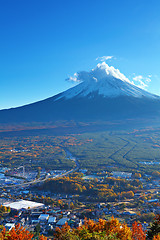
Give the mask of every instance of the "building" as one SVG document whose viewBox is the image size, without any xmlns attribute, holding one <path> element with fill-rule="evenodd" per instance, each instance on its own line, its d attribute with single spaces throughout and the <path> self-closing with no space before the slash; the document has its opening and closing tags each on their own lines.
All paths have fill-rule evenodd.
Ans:
<svg viewBox="0 0 160 240">
<path fill-rule="evenodd" d="M 38 218 L 39 221 L 44 222 L 48 221 L 49 217 L 49 214 L 41 214 Z"/>
<path fill-rule="evenodd" d="M 65 218 L 61 218 L 57 223 L 57 226 L 61 226 L 60 227 L 64 225 L 65 223 L 69 221 L 69 218 L 63 217 Z"/>
<path fill-rule="evenodd" d="M 4 203 L 3 206 L 8 207 L 9 207 L 13 210 L 19 211 L 24 210 L 34 209 L 39 208 L 43 208 L 44 206 L 44 204 L 31 201 L 23 200 L 19 200 L 21 201 L 12 202 Z"/>
<path fill-rule="evenodd" d="M 118 177 L 123 178 L 131 178 L 132 174 L 133 173 L 125 172 L 120 172 L 116 171 L 118 172 L 112 172 L 113 176 L 113 177 L 118 178 Z"/>
<path fill-rule="evenodd" d="M 56 217 L 50 216 L 48 220 L 48 223 L 51 224 L 55 224 L 56 222 Z"/>
<path fill-rule="evenodd" d="M 15 227 L 15 224 L 13 223 L 6 223 L 5 225 L 5 229 L 9 231 L 14 227 Z"/>
</svg>

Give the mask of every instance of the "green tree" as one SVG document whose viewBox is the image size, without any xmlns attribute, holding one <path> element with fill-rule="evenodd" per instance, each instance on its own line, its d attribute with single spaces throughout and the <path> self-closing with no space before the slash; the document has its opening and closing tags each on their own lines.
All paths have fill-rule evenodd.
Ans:
<svg viewBox="0 0 160 240">
<path fill-rule="evenodd" d="M 41 229 L 39 222 L 35 227 L 34 231 L 34 233 L 35 231 L 34 236 L 39 236 Z"/>
<path fill-rule="evenodd" d="M 147 233 L 147 238 L 149 239 L 153 239 L 154 236 L 159 234 L 160 232 L 160 215 L 157 215 L 157 216 L 151 226 Z"/>
</svg>

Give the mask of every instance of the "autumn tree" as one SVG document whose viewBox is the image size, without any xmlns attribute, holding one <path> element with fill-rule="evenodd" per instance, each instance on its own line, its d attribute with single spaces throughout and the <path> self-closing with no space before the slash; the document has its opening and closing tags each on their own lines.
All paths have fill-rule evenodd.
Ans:
<svg viewBox="0 0 160 240">
<path fill-rule="evenodd" d="M 10 231 L 6 231 L 6 230 L 4 227 L 0 234 L 0 239 L 3 240 L 32 240 L 33 238 L 33 234 L 28 231 L 24 228 L 19 225 L 21 224 L 19 224 L 14 227 L 16 228 L 12 228 Z M 39 240 L 47 240 L 47 238 L 43 236 L 41 236 L 40 235 Z"/>
<path fill-rule="evenodd" d="M 112 217 L 109 221 L 108 221 L 101 219 L 100 218 L 98 222 L 94 222 L 93 220 L 85 220 L 85 224 L 80 227 L 71 229 L 69 225 L 67 223 L 60 229 L 61 228 L 56 228 L 55 240 L 73 240 L 77 239 L 81 240 L 83 239 L 87 240 L 91 239 L 96 240 L 107 240 L 111 239 L 120 240 L 131 240 L 132 234 L 131 230 L 126 224 L 122 223 L 121 223 L 116 219 Z"/>
<path fill-rule="evenodd" d="M 134 176 L 136 178 L 141 178 L 141 174 L 139 173 L 135 173 Z"/>
<path fill-rule="evenodd" d="M 153 240 L 160 240 L 160 234 L 156 235 L 153 237 Z"/>
<path fill-rule="evenodd" d="M 132 239 L 135 240 L 145 240 L 146 239 L 146 235 L 142 228 L 142 225 L 140 224 L 135 221 L 132 225 Z"/>
</svg>

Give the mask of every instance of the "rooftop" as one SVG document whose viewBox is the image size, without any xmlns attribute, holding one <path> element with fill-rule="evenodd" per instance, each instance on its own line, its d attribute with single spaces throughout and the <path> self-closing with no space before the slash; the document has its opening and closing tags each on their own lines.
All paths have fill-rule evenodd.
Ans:
<svg viewBox="0 0 160 240">
<path fill-rule="evenodd" d="M 7 203 L 5 203 L 2 205 L 6 207 L 10 207 L 10 208 L 15 210 L 28 209 L 39 208 L 44 206 L 44 204 L 31 201 L 23 200 L 21 200 L 19 201 Z"/>
</svg>

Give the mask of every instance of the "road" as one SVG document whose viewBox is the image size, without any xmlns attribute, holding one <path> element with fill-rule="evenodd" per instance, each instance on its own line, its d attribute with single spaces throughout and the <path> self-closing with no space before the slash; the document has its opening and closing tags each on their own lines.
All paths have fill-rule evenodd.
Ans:
<svg viewBox="0 0 160 240">
<path fill-rule="evenodd" d="M 76 158 L 72 156 L 72 155 L 66 148 L 65 150 L 66 154 L 66 158 L 75 162 L 76 166 L 70 170 L 65 172 L 66 173 L 59 174 L 55 176 L 51 177 L 53 176 L 47 176 L 43 179 L 36 179 L 32 181 L 24 183 L 13 185 L 0 186 L 0 189 L 7 188 L 23 187 L 25 187 L 30 186 L 34 184 L 41 183 L 45 182 L 47 179 L 51 178 L 53 179 L 61 177 L 66 176 L 71 173 L 78 170 L 79 168 L 79 164 Z"/>
</svg>

